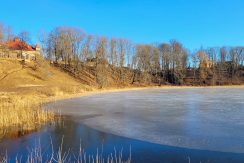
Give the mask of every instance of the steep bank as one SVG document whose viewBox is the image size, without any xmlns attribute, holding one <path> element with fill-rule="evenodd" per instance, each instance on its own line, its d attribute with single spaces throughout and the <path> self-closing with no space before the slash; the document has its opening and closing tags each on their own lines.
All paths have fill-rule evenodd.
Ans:
<svg viewBox="0 0 244 163">
<path fill-rule="evenodd" d="M 69 75 L 63 72 L 56 68 L 51 66 L 44 59 L 40 59 L 36 62 L 28 62 L 24 63 L 20 60 L 8 59 L 2 59 L 1 57 L 0 62 L 0 138 L 2 137 L 10 132 L 14 135 L 20 135 L 35 129 L 39 128 L 43 123 L 50 122 L 54 120 L 54 116 L 52 113 L 41 110 L 41 103 L 60 97 L 80 93 L 87 91 L 92 90 L 92 88 L 81 83 Z"/>
</svg>

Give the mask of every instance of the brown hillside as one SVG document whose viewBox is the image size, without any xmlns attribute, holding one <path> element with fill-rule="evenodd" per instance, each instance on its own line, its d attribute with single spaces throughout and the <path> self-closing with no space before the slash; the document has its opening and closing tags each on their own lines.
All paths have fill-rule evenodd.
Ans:
<svg viewBox="0 0 244 163">
<path fill-rule="evenodd" d="M 4 92 L 9 91 L 14 92 L 27 91 L 31 90 L 32 91 L 40 91 L 45 94 L 45 93 L 49 93 L 54 94 L 59 92 L 66 93 L 76 93 L 79 91 L 90 89 L 90 87 L 83 84 L 79 81 L 67 74 L 61 71 L 57 68 L 50 66 L 46 61 L 42 59 L 38 59 L 36 62 L 24 63 L 18 60 L 8 59 L 0 59 L 0 91 Z"/>
</svg>

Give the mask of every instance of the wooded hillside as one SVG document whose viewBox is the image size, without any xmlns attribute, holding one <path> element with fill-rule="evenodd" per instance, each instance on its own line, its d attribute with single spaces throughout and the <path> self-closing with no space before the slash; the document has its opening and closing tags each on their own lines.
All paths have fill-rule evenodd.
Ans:
<svg viewBox="0 0 244 163">
<path fill-rule="evenodd" d="M 168 43 L 146 44 L 136 44 L 126 39 L 120 38 L 112 38 L 90 35 L 77 28 L 67 27 L 58 27 L 47 33 L 43 32 L 39 34 L 40 38 L 42 56 L 52 64 L 67 72 L 78 79 L 82 82 L 88 85 L 102 87 L 118 86 L 137 85 L 161 85 L 165 84 L 182 85 L 219 85 L 240 84 L 244 84 L 244 46 L 211 48 L 204 48 L 191 52 L 185 48 L 183 44 L 176 40 L 172 40 Z M 2 43 L 10 37 L 7 32 L 2 32 L 0 39 Z"/>
</svg>

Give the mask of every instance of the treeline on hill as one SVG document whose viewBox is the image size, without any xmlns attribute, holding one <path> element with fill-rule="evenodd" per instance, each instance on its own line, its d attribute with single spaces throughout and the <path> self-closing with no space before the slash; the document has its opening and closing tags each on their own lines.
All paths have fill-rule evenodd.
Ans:
<svg viewBox="0 0 244 163">
<path fill-rule="evenodd" d="M 244 47 L 228 47 L 201 49 L 192 54 L 179 42 L 171 39 L 170 43 L 154 44 L 155 45 L 143 44 L 135 44 L 126 39 L 118 38 L 96 37 L 92 35 L 86 35 L 82 30 L 68 27 L 59 27 L 54 29 L 42 39 L 42 48 L 48 59 L 68 71 L 88 84 L 98 84 L 100 87 L 136 84 L 146 85 L 155 84 L 159 85 L 164 84 L 189 85 L 213 85 L 236 84 L 244 83 Z"/>
<path fill-rule="evenodd" d="M 219 85 L 240 84 L 244 83 L 244 47 L 240 46 L 236 47 L 228 47 L 200 49 L 192 53 L 188 50 L 178 41 L 172 39 L 169 43 L 153 44 L 135 44 L 127 39 L 119 38 L 112 38 L 89 35 L 77 28 L 67 27 L 58 27 L 47 33 L 43 32 L 39 34 L 40 38 L 42 54 L 47 59 L 53 64 L 68 72 L 83 82 L 90 85 L 96 85 L 100 87 L 136 85 L 161 85 L 165 84 L 184 85 Z"/>
</svg>

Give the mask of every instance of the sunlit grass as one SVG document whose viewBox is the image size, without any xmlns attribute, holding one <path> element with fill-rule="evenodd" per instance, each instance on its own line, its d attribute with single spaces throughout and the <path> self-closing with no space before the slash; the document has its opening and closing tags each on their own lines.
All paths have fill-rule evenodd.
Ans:
<svg viewBox="0 0 244 163">
<path fill-rule="evenodd" d="M 41 109 L 40 105 L 36 104 L 38 103 L 30 100 L 34 100 L 36 99 L 24 98 L 20 96 L 12 95 L 7 98 L 3 98 L 3 95 L 0 101 L 0 138 L 11 132 L 22 134 L 25 132 L 29 132 L 37 129 L 41 127 L 44 123 L 48 122 L 52 122 L 54 119 L 54 115 L 52 112 Z"/>
</svg>

